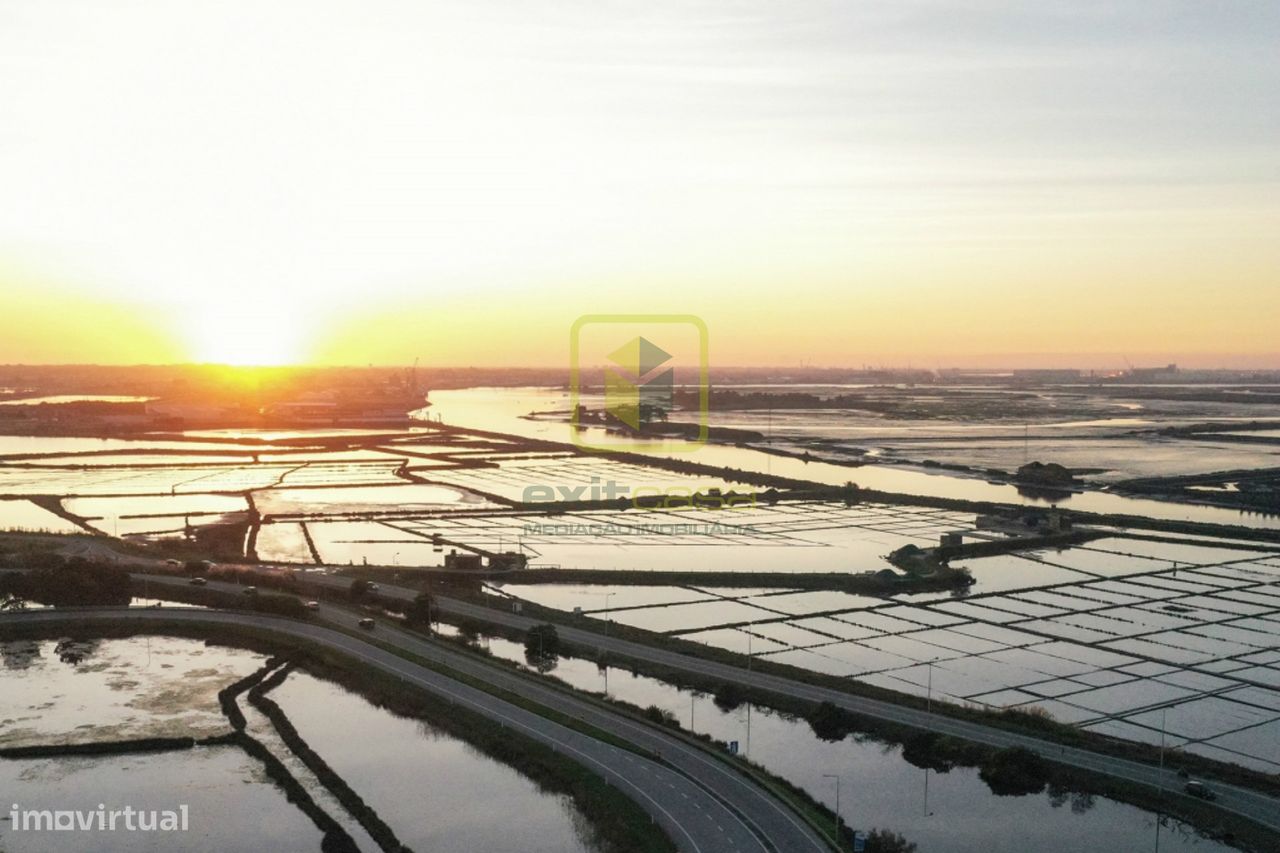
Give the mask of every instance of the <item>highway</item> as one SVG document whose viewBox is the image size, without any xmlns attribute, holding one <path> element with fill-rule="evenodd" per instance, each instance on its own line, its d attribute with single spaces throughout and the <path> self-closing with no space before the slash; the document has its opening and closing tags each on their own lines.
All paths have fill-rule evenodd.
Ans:
<svg viewBox="0 0 1280 853">
<path fill-rule="evenodd" d="M 863 697 L 790 679 L 670 651 L 557 623 L 557 632 L 563 640 L 577 647 L 602 651 L 614 657 L 642 661 L 803 700 L 827 702 L 866 716 L 996 747 L 1024 747 L 1058 763 L 1157 788 L 1174 797 L 1183 797 L 1183 782 L 1174 769 L 1165 769 L 1091 750 L 1062 745 L 1048 740 L 867 697 Z M 1262 793 L 1214 781 L 1212 787 L 1217 796 L 1214 806 L 1280 833 L 1280 800 Z M 522 630 L 544 621 L 436 595 L 434 604 L 444 613 Z M 341 576 L 307 575 L 305 581 L 348 590 L 352 579 Z M 379 594 L 390 598 L 411 599 L 418 591 L 380 583 Z"/>
<path fill-rule="evenodd" d="M 0 617 L 0 624 L 81 624 L 90 620 L 177 620 L 197 624 L 253 627 L 318 643 L 518 731 L 585 765 L 638 803 L 667 832 L 680 850 L 694 853 L 827 851 L 831 848 L 786 805 L 728 765 L 708 755 L 705 749 L 565 690 L 552 687 L 504 667 L 395 628 L 381 621 L 375 635 L 379 640 L 578 719 L 661 758 L 661 763 L 580 732 L 384 649 L 363 638 L 312 623 L 250 613 L 186 608 L 90 608 L 11 613 Z M 355 628 L 359 615 L 325 604 L 318 617 L 342 627 Z M 148 576 L 149 583 L 185 583 L 185 579 Z M 212 588 L 236 586 L 210 583 Z"/>
</svg>

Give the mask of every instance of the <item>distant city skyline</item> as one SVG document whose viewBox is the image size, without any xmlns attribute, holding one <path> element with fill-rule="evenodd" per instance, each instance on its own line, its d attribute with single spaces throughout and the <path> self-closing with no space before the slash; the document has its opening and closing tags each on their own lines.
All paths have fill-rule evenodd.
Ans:
<svg viewBox="0 0 1280 853">
<path fill-rule="evenodd" d="M 1200 354 L 1181 361 L 1163 354 L 1116 356 L 1108 354 L 1073 354 L 1061 357 L 1045 354 L 1028 355 L 1021 359 L 1016 355 L 972 356 L 963 360 L 925 359 L 839 363 L 819 363 L 808 361 L 793 363 L 712 363 L 711 376 L 750 371 L 802 374 L 807 371 L 854 372 L 928 372 L 947 373 L 972 371 L 976 373 L 1079 371 L 1083 376 L 1111 377 L 1135 371 L 1141 373 L 1159 372 L 1168 366 L 1176 367 L 1179 374 L 1248 372 L 1259 373 L 1280 373 L 1280 356 L 1239 354 Z M 388 370 L 413 369 L 413 362 L 321 363 L 240 364 L 194 360 L 143 362 L 39 362 L 29 361 L 0 362 L 0 369 L 41 368 L 147 368 L 224 367 L 233 370 L 257 368 L 352 369 L 374 368 Z M 557 372 L 569 373 L 568 365 L 549 362 L 540 364 L 424 362 L 418 359 L 418 370 L 464 371 L 471 368 L 489 373 L 502 371 Z M 599 369 L 605 365 L 589 365 Z"/>
<path fill-rule="evenodd" d="M 1176 362 L 1185 367 L 1280 367 L 1280 240 L 1280 5 L 1260 2 L 1028 3 L 1007 2 L 657 2 L 644 4 L 286 0 L 274 4 L 0 1 L 0 295 L 0 363 L 255 363 L 497 365 L 564 363 L 570 324 L 582 313 L 694 313 L 707 321 L 715 364 L 1109 368 Z"/>
</svg>

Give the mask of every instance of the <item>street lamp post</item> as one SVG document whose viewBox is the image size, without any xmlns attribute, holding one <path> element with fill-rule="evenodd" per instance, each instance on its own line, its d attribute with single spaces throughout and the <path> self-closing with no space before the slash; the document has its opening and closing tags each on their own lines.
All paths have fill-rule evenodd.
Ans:
<svg viewBox="0 0 1280 853">
<path fill-rule="evenodd" d="M 930 813 L 928 809 L 929 773 L 929 768 L 926 766 L 924 770 L 924 784 L 923 807 L 922 811 L 924 817 L 928 817 Z"/>
<path fill-rule="evenodd" d="M 1166 727 L 1166 719 L 1167 709 L 1162 709 L 1161 742 L 1159 760 L 1159 765 L 1162 777 L 1161 782 L 1161 788 L 1164 784 L 1163 779 L 1164 757 L 1166 736 L 1165 737 Z"/>
<path fill-rule="evenodd" d="M 1155 852 L 1159 853 L 1160 845 L 1160 829 L 1161 825 L 1165 783 L 1163 772 L 1166 734 L 1166 719 L 1167 709 L 1162 709 L 1161 720 L 1161 740 L 1159 758 L 1160 777 L 1159 782 L 1160 795 L 1159 799 L 1161 808 L 1157 812 L 1155 831 Z"/>
<path fill-rule="evenodd" d="M 928 667 L 927 671 L 928 675 L 927 684 L 928 682 L 927 693 L 927 711 L 931 713 L 932 676 L 932 670 L 933 662 L 931 659 L 928 663 Z"/>
<path fill-rule="evenodd" d="M 747 705 L 746 737 L 745 746 L 746 744 L 745 754 L 750 754 L 751 718 L 751 703 L 748 698 Z M 747 631 L 748 649 L 748 671 L 750 672 L 752 665 L 752 634 Z"/>
<path fill-rule="evenodd" d="M 615 592 L 603 593 L 605 600 L 605 613 L 606 617 L 605 636 L 608 637 L 610 633 L 610 624 L 611 620 L 610 613 L 610 598 L 618 593 Z M 609 667 L 606 659 L 604 665 L 604 692 L 607 697 L 609 693 L 608 682 L 608 675 Z"/>
<path fill-rule="evenodd" d="M 823 774 L 825 778 L 829 778 L 835 780 L 835 788 L 836 798 L 835 803 L 836 825 L 837 835 L 842 824 L 842 818 L 840 806 L 840 777 L 836 774 Z"/>
</svg>

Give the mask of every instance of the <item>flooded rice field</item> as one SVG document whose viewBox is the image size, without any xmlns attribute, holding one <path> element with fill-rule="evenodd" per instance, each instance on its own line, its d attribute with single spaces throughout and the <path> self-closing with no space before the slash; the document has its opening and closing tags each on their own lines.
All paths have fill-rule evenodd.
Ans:
<svg viewBox="0 0 1280 853">
<path fill-rule="evenodd" d="M 96 402 L 107 403 L 137 403 L 146 402 L 154 398 L 142 396 L 116 395 L 54 395 L 50 396 L 26 397 L 11 398 L 0 400 L 0 406 L 61 405 L 71 403 Z"/>
<path fill-rule="evenodd" d="M 424 722 L 395 716 L 332 682 L 295 670 L 271 694 L 307 741 L 392 828 L 403 843 L 422 851 L 591 851 L 596 849 L 590 824 L 566 797 L 545 793 L 530 779 Z M 262 654 L 182 638 L 146 636 L 125 639 L 0 641 L 0 747 L 71 744 L 155 737 L 210 737 L 231 730 L 216 698 L 219 690 L 262 667 Z M 185 805 L 189 826 L 178 837 L 171 833 L 92 832 L 92 849 L 114 853 L 144 849 L 227 850 L 320 850 L 321 832 L 264 773 L 263 766 L 238 746 L 227 743 L 164 752 L 42 758 L 0 758 L 0 785 L 8 800 L 26 809 L 70 809 L 94 812 L 105 799 L 108 808 L 176 810 Z M 287 748 L 269 721 L 241 698 L 251 734 L 286 765 L 304 791 L 351 833 L 360 849 L 372 853 L 379 849 Z M 87 849 L 85 834 L 19 830 L 8 825 L 9 811 L 0 817 L 0 848 L 10 853 L 77 853 Z M 496 806 L 506 815 L 519 815 L 521 833 L 493 815 Z"/>
<path fill-rule="evenodd" d="M 202 737 L 223 732 L 227 726 L 218 704 L 216 692 L 262 665 L 262 656 L 246 651 L 183 638 L 139 636 L 135 638 L 79 641 L 30 640 L 1 642 L 0 745 L 4 747 L 76 742 L 91 733 L 94 740 L 185 736 Z"/>
<path fill-rule="evenodd" d="M 261 542 L 261 550 L 242 555 L 275 561 L 440 566 L 447 545 L 471 551 L 522 549 L 534 564 L 565 567 L 670 570 L 704 569 L 710 559 L 720 568 L 747 571 L 857 571 L 884 568 L 883 555 L 905 544 L 932 545 L 940 534 L 972 527 L 972 517 L 917 507 L 792 505 L 742 507 L 730 513 L 603 511 L 556 517 L 516 513 L 507 508 L 523 502 L 525 510 L 545 501 L 710 490 L 749 492 L 746 483 L 567 452 L 531 452 L 522 439 L 445 433 L 424 426 L 401 430 L 220 430 L 192 432 L 187 442 L 173 440 L 0 437 L 0 466 L 0 525 L 5 529 L 92 532 L 139 539 L 189 537 L 200 528 L 241 525 L 246 548 Z M 848 465 L 783 456 L 749 447 L 710 445 L 687 457 L 700 464 L 776 475 L 836 486 L 852 481 L 864 487 L 897 493 L 1048 506 L 1051 500 L 1022 494 L 1013 485 L 899 465 Z M 444 392 L 429 412 L 543 438 L 565 439 L 565 424 L 523 416 L 562 404 L 561 392 L 545 389 Z M 1086 491 L 1052 499 L 1068 508 L 1270 528 L 1280 526 L 1280 517 Z"/>
<path fill-rule="evenodd" d="M 336 685 L 295 671 L 270 696 L 282 707 L 305 740 L 394 828 L 400 840 L 417 851 L 458 851 L 483 850 L 498 853 L 585 853 L 594 849 L 585 819 L 568 798 L 543 792 L 530 779 L 422 721 L 403 718 L 376 707 Z M 518 816 L 519 832 L 513 832 L 510 820 Z"/>
<path fill-rule="evenodd" d="M 749 490 L 734 471 L 692 474 L 529 443 L 529 437 L 566 443 L 567 427 L 555 414 L 568 400 L 562 391 L 532 388 L 441 392 L 426 413 L 452 423 L 501 431 L 509 437 L 456 433 L 420 426 L 396 430 L 212 430 L 146 440 L 0 437 L 0 529 L 91 532 L 139 541 L 195 540 L 216 531 L 227 558 L 310 565 L 441 566 L 451 552 L 484 556 L 517 550 L 535 567 L 660 572 L 860 573 L 887 569 L 886 555 L 905 546 L 934 547 L 945 533 L 987 538 L 972 513 L 877 502 L 757 502 L 727 510 L 614 507 L 554 514 L 539 511 L 538 502 L 632 496 L 637 493 Z M 728 589 L 664 584 L 630 587 L 503 584 L 505 593 L 829 675 L 991 708 L 1039 708 L 1064 722 L 1138 741 L 1165 741 L 1187 750 L 1273 772 L 1280 770 L 1280 651 L 1280 556 L 1263 547 L 1169 535 L 1160 543 L 1117 533 L 1084 545 L 956 560 L 976 581 L 964 592 L 905 593 L 889 599 L 794 589 Z M 845 465 L 780 455 L 749 446 L 709 445 L 684 458 L 699 464 L 840 486 L 849 481 L 888 492 L 1045 506 L 1052 502 L 1002 483 L 903 464 Z M 1145 408 L 1037 420 L 1045 442 L 1079 442 L 1177 469 L 1185 443 L 1114 432 L 1169 414 Z M 1280 517 L 1085 490 L 1053 499 L 1068 508 L 1276 529 Z M 863 440 L 870 435 L 950 444 L 961 454 L 986 446 L 1013 453 L 1020 442 L 992 431 L 1009 423 L 992 420 L 970 437 L 971 422 L 904 425 L 863 415 L 848 421 L 871 459 L 894 451 Z M 1246 445 L 1222 445 L 1229 458 L 1205 457 L 1214 464 L 1235 464 Z"/>
<path fill-rule="evenodd" d="M 775 475 L 807 480 L 833 486 L 853 482 L 863 488 L 900 494 L 1034 506 L 1056 506 L 1086 512 L 1142 516 L 1158 519 L 1280 529 L 1280 516 L 1224 508 L 1128 497 L 1101 491 L 1064 492 L 1052 497 L 1035 494 L 1025 494 L 1014 485 L 990 482 L 977 478 L 902 466 L 869 464 L 852 467 L 825 462 L 778 456 L 750 448 L 707 446 L 697 450 L 698 462 L 767 471 Z"/>
<path fill-rule="evenodd" d="M 1041 432 L 1033 435 L 986 439 L 981 437 L 912 439 L 877 439 L 874 443 L 875 459 L 885 461 L 921 462 L 925 460 L 1011 471 L 1032 460 L 1050 460 L 1070 468 L 1091 470 L 1082 478 L 1091 483 L 1112 483 L 1135 477 L 1175 476 L 1214 471 L 1280 466 L 1280 447 L 1268 448 L 1208 439 L 1163 438 L 1154 436 L 1110 436 L 1103 438 L 1060 437 Z M 862 450 L 865 445 L 859 444 L 831 443 L 823 445 L 830 450 Z"/>
<path fill-rule="evenodd" d="M 217 691 L 258 668 L 265 659 L 255 653 L 181 638 L 140 637 L 102 640 L 29 640 L 0 642 L 0 747 L 29 746 L 159 737 L 205 737 L 229 730 L 217 700 Z M 0 759 L 0 786 L 9 800 L 27 809 L 95 810 L 105 801 L 113 808 L 172 810 L 187 805 L 189 829 L 181 834 L 181 849 L 214 852 L 261 845 L 261 849 L 319 850 L 320 833 L 264 775 L 258 762 L 229 745 L 166 753 L 46 758 Z M 12 853 L 77 853 L 88 848 L 83 833 L 15 831 L 4 816 L 0 821 L 0 848 Z M 173 834 L 160 834 L 143 841 L 138 832 L 93 832 L 92 850 L 119 853 L 174 845 Z"/>
<path fill-rule="evenodd" d="M 851 678 L 897 691 L 989 708 L 1040 708 L 1057 720 L 1126 739 L 1158 743 L 1272 773 L 1280 769 L 1280 552 L 1220 547 L 1214 544 L 1107 537 L 1079 546 L 963 560 L 977 581 L 966 593 L 920 593 L 884 598 L 821 591 L 737 590 L 683 586 L 621 588 L 547 584 L 494 584 L 501 593 L 673 636 L 828 675 Z"/>
<path fill-rule="evenodd" d="M 19 499 L 0 500 L 0 530 L 58 533 L 71 533 L 82 532 L 80 526 L 50 511 L 27 500 Z"/>
<path fill-rule="evenodd" d="M 719 707 L 710 695 L 692 692 L 621 668 L 603 668 L 591 661 L 561 656 L 549 674 L 577 688 L 608 695 L 641 707 L 657 706 L 675 717 L 682 726 L 725 742 L 736 741 L 746 757 L 806 791 L 829 808 L 836 809 L 833 775 L 841 777 L 840 810 L 851 826 L 888 828 L 902 833 L 922 851 L 986 850 L 998 853 L 1072 853 L 1079 850 L 1142 850 L 1154 845 L 1157 814 L 1104 798 L 1058 790 L 1015 797 L 994 795 L 974 768 L 956 767 L 943 774 L 915 767 L 904 758 L 900 747 L 855 734 L 835 744 L 818 738 L 805 720 L 759 706 Z M 1234 849 L 1200 836 L 1187 827 L 1168 820 L 1160 829 L 1162 850 L 1219 852 Z M 492 636 L 480 641 L 494 656 L 524 664 L 524 646 Z"/>
<path fill-rule="evenodd" d="M 17 458 L 46 455 L 71 454 L 125 453 L 141 451 L 160 451 L 181 453 L 195 451 L 209 451 L 231 453 L 251 453 L 258 449 L 251 445 L 239 446 L 234 444 L 192 441 L 154 440 L 141 436 L 131 439 L 87 437 L 66 437 L 11 435 L 0 435 L 0 457 Z"/>
<path fill-rule="evenodd" d="M 197 853 L 223 853 L 242 850 L 320 851 L 321 833 L 265 776 L 257 762 L 235 747 L 216 747 L 170 753 L 48 759 L 0 759 L 0 785 L 11 802 L 29 810 L 57 809 L 93 812 L 100 806 L 170 811 L 187 805 L 188 829 L 179 833 L 152 832 L 147 839 L 140 832 L 112 831 L 71 832 L 11 831 L 7 817 L 0 817 L 0 846 L 8 853 L 112 853 L 180 849 Z M 86 847 L 86 834 L 91 835 L 90 847 Z"/>
<path fill-rule="evenodd" d="M 405 483 L 382 486 L 356 486 L 344 488 L 264 489 L 254 493 L 255 505 L 261 513 L 281 516 L 298 515 L 321 515 L 331 512 L 357 513 L 390 509 L 401 511 L 435 511 L 460 508 L 473 509 L 499 508 L 474 493 L 443 486 Z"/>
<path fill-rule="evenodd" d="M 868 504 L 794 503 L 716 511 L 695 509 L 587 511 L 551 516 L 520 513 L 463 516 L 438 514 L 418 519 L 348 522 L 308 522 L 307 527 L 324 562 L 389 565 L 388 548 L 401 554 L 396 564 L 440 564 L 440 555 L 431 553 L 433 537 L 474 548 L 500 552 L 518 548 L 528 556 L 531 565 L 563 568 L 674 571 L 797 572 L 857 572 L 887 568 L 884 556 L 904 545 L 928 546 L 937 544 L 941 533 L 972 528 L 974 516 L 923 508 Z"/>
<path fill-rule="evenodd" d="M 979 449 L 989 440 L 984 434 L 1012 433 L 1017 452 L 997 467 L 1011 470 L 1029 459 L 1115 471 L 1111 479 L 1176 471 L 1205 471 L 1237 467 L 1266 467 L 1267 456 L 1218 443 L 1208 448 L 1197 442 L 1178 443 L 1150 436 L 1135 440 L 1123 435 L 1138 426 L 1153 427 L 1218 419 L 1252 420 L 1260 417 L 1255 408 L 1234 404 L 1212 409 L 1203 418 L 1195 415 L 1202 410 L 1176 403 L 1152 407 L 1149 420 L 1081 419 L 1070 414 L 1050 416 L 1037 421 L 1037 429 L 1052 424 L 1051 442 L 1040 455 L 1031 454 L 1023 420 L 896 420 L 842 411 L 806 411 L 793 413 L 796 420 L 818 424 L 816 434 L 824 436 L 822 424 L 861 425 L 865 430 L 855 447 L 869 459 L 895 457 L 892 443 L 877 443 L 877 436 L 951 437 L 957 453 L 949 460 L 981 468 L 988 467 L 981 453 L 971 454 L 962 448 L 974 442 Z M 644 444 L 643 452 L 838 486 L 851 481 L 864 488 L 896 493 L 1015 504 L 1056 505 L 1089 512 L 1141 515 L 1161 519 L 1231 524 L 1280 529 L 1280 517 L 1215 507 L 1172 503 L 1093 491 L 1065 493 L 1053 498 L 1020 492 L 1015 486 L 988 482 L 981 478 L 904 465 L 876 464 L 846 465 L 781 456 L 754 447 L 707 445 L 677 456 L 667 452 L 662 441 Z M 573 438 L 562 414 L 570 407 L 567 390 L 546 388 L 490 388 L 436 392 L 429 413 L 449 423 L 471 426 L 485 423 L 485 428 L 531 438 L 567 442 Z M 758 445 L 794 446 L 793 437 L 771 432 L 766 422 L 755 427 L 772 440 Z M 1077 444 L 1062 460 L 1048 453 L 1068 436 Z M 895 455 L 919 463 L 935 455 L 911 451 Z M 1107 456 L 1106 444 L 1117 439 L 1127 446 Z M 1094 441 L 1104 442 L 1099 458 L 1091 457 Z M 1108 470 L 1108 458 L 1122 467 Z"/>
</svg>

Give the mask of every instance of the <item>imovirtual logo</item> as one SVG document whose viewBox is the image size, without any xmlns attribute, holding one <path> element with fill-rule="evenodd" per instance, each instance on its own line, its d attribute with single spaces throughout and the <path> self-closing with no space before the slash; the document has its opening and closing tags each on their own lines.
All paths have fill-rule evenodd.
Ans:
<svg viewBox="0 0 1280 853">
<path fill-rule="evenodd" d="M 707 439 L 707 329 L 701 319 L 691 315 L 586 315 L 577 320 L 570 331 L 572 435 L 578 446 L 599 450 L 641 450 L 648 447 L 665 451 L 695 449 Z"/>
</svg>

